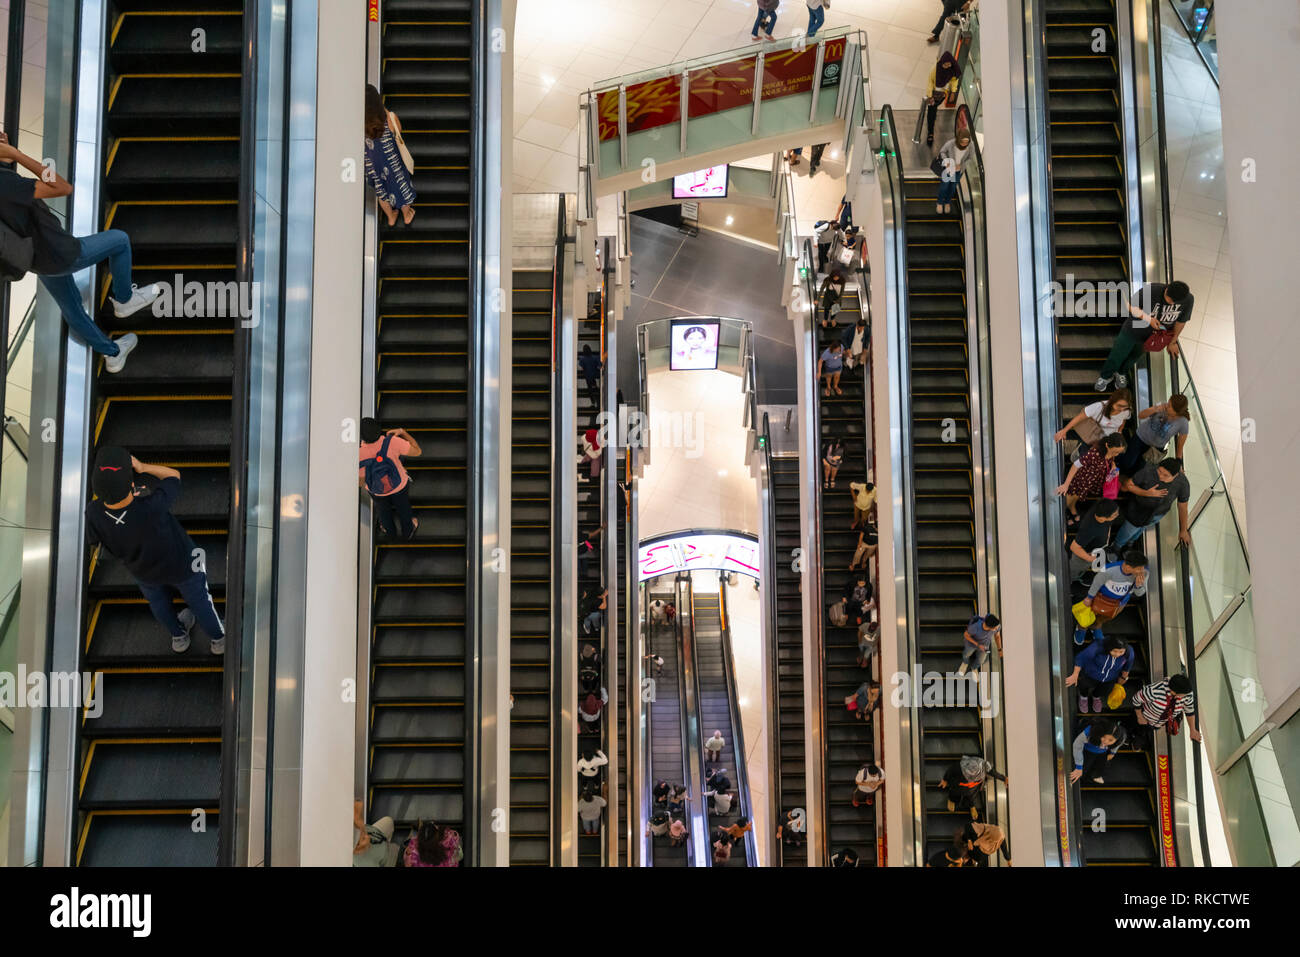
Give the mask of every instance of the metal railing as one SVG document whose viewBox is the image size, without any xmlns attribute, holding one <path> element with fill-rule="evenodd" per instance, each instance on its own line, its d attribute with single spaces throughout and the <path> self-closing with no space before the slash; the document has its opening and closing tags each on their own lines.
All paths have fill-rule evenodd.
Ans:
<svg viewBox="0 0 1300 957">
<path fill-rule="evenodd" d="M 887 388 L 889 416 L 891 470 L 888 501 L 892 502 L 893 554 L 893 587 L 897 624 L 893 638 L 900 667 L 918 659 L 919 643 L 916 631 L 919 612 L 915 587 L 915 508 L 912 485 L 907 479 L 913 467 L 910 436 L 911 400 L 909 385 L 910 351 L 908 332 L 907 244 L 902 156 L 894 114 L 890 105 L 884 105 L 879 116 L 880 144 L 875 157 L 881 192 L 886 242 L 884 254 L 888 364 Z M 923 762 L 920 753 L 920 737 L 914 708 L 899 708 L 901 766 L 888 772 L 895 781 L 914 783 L 898 788 L 899 796 L 909 802 L 902 815 L 904 830 L 898 841 L 904 867 L 925 862 L 921 823 L 924 813 Z M 888 639 L 882 627 L 882 642 Z"/>
<path fill-rule="evenodd" d="M 719 613 L 720 617 L 722 665 L 726 683 L 728 710 L 732 739 L 732 749 L 735 757 L 739 806 L 740 814 L 752 822 L 753 814 L 747 766 L 747 751 L 744 737 L 743 720 L 739 706 L 739 695 L 736 681 L 726 597 L 726 583 L 720 576 L 719 589 Z M 758 863 L 756 834 L 752 829 L 744 835 L 743 841 L 747 867 L 757 867 Z"/>
</svg>

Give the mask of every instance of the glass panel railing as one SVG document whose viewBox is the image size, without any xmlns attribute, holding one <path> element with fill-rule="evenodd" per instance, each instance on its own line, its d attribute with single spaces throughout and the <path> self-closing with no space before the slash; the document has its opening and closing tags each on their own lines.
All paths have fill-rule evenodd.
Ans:
<svg viewBox="0 0 1300 957">
<path fill-rule="evenodd" d="M 1190 530 L 1193 543 L 1191 554 L 1192 579 L 1188 584 L 1191 592 L 1194 630 L 1198 637 L 1209 633 L 1215 621 L 1250 586 L 1250 575 L 1244 546 L 1234 522 L 1229 498 L 1221 480 L 1210 491 L 1210 496 L 1198 510 Z"/>
</svg>

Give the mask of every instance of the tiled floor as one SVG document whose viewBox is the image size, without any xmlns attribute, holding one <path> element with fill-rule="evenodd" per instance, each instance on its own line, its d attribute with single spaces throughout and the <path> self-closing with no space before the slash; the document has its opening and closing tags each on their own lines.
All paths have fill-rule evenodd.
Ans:
<svg viewBox="0 0 1300 957">
<path fill-rule="evenodd" d="M 693 57 L 749 47 L 756 10 L 753 0 L 619 0 L 609 4 L 590 0 L 519 0 L 514 35 L 514 192 L 576 190 L 577 96 L 599 81 Z M 822 28 L 855 27 L 867 31 L 874 101 L 912 108 L 924 93 L 937 50 L 925 42 L 941 11 L 940 0 L 835 0 Z M 804 0 L 783 0 L 777 11 L 776 35 L 788 37 L 806 30 L 807 16 Z"/>
</svg>

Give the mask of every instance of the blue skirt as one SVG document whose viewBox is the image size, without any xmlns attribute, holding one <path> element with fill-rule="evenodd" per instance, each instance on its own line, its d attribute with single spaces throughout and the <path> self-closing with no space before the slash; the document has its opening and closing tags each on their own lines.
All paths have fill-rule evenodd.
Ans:
<svg viewBox="0 0 1300 957">
<path fill-rule="evenodd" d="M 388 129 L 377 139 L 365 139 L 365 169 L 367 177 L 379 198 L 396 208 L 412 205 L 416 199 L 416 193 L 401 157 L 394 134 Z"/>
</svg>

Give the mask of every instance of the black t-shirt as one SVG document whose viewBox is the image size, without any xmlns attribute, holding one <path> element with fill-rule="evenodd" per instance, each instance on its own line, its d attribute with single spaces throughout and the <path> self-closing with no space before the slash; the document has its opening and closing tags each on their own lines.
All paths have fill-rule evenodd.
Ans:
<svg viewBox="0 0 1300 957">
<path fill-rule="evenodd" d="M 1168 483 L 1161 483 L 1157 477 L 1157 464 L 1147 464 L 1133 476 L 1132 483 L 1143 489 L 1161 488 L 1168 489 L 1168 494 L 1161 497 L 1140 496 L 1130 493 L 1123 498 L 1121 508 L 1124 519 L 1137 527 L 1149 525 L 1161 518 L 1174 506 L 1175 502 L 1186 503 L 1190 500 L 1190 486 L 1185 473 L 1181 471 Z"/>
<path fill-rule="evenodd" d="M 22 176 L 11 170 L 0 168 L 0 220 L 18 235 L 31 239 L 33 243 L 32 272 L 41 275 L 57 275 L 66 273 L 81 252 L 80 241 L 65 230 L 43 201 L 34 197 L 35 179 Z"/>
<path fill-rule="evenodd" d="M 1091 509 L 1083 518 L 1076 532 L 1074 541 L 1087 552 L 1092 553 L 1098 548 L 1106 548 L 1109 543 L 1112 530 L 1115 526 L 1117 520 L 1113 519 L 1103 524 L 1097 521 Z"/>
<path fill-rule="evenodd" d="M 147 584 L 178 584 L 194 575 L 194 543 L 169 508 L 180 495 L 181 484 L 178 478 L 163 479 L 152 491 L 141 494 L 122 510 L 109 509 L 101 500 L 89 502 L 86 510 L 88 537 L 92 543 L 101 543 L 107 551 L 123 562 L 136 579 Z"/>
<path fill-rule="evenodd" d="M 1194 299 L 1190 291 L 1183 299 L 1170 303 L 1165 301 L 1166 284 L 1152 283 L 1144 287 L 1138 294 L 1138 307 L 1158 320 L 1162 330 L 1171 331 L 1177 324 L 1188 321 L 1191 315 Z M 1140 324 L 1130 326 L 1130 332 L 1137 340 L 1144 340 L 1155 331 L 1142 320 L 1137 320 Z"/>
</svg>

